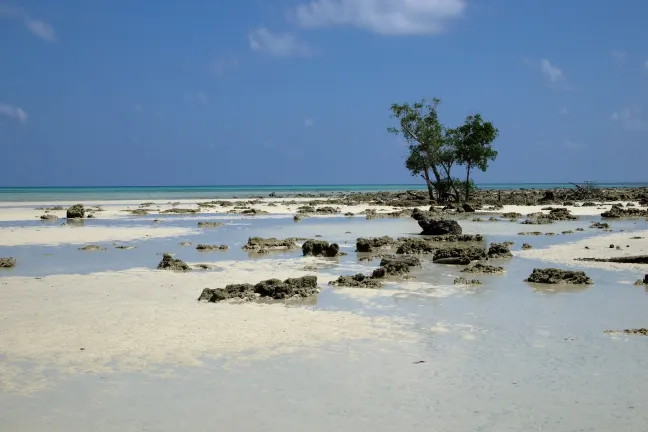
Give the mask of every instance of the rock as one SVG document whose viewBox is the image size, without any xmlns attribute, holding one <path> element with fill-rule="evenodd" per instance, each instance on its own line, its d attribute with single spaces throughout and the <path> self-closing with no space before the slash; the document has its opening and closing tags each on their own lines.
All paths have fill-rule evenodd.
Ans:
<svg viewBox="0 0 648 432">
<path fill-rule="evenodd" d="M 312 271 L 317 272 L 318 270 L 318 268 L 314 265 L 305 265 L 302 270 L 305 271 Z"/>
<path fill-rule="evenodd" d="M 356 241 L 356 252 L 373 252 L 379 249 L 383 249 L 387 248 L 392 247 L 397 243 L 392 237 L 386 236 L 381 237 L 367 238 L 358 238 Z"/>
<path fill-rule="evenodd" d="M 526 282 L 548 284 L 593 284 L 593 282 L 583 271 L 570 271 L 553 268 L 541 269 L 535 268 L 532 273 L 525 281 Z"/>
<path fill-rule="evenodd" d="M 0 268 L 14 268 L 16 265 L 16 259 L 12 257 L 7 257 L 5 258 L 0 258 Z"/>
<path fill-rule="evenodd" d="M 484 259 L 487 259 L 486 251 L 482 248 L 470 246 L 471 247 L 457 247 L 440 249 L 436 250 L 433 256 L 433 262 L 441 264 L 455 264 L 464 265 L 468 264 L 472 261 Z"/>
<path fill-rule="evenodd" d="M 475 212 L 475 208 L 470 205 L 471 204 L 465 203 L 462 206 L 463 211 L 466 212 Z"/>
<path fill-rule="evenodd" d="M 80 219 L 84 218 L 85 214 L 85 209 L 83 205 L 81 204 L 75 204 L 67 209 L 66 216 L 69 219 Z"/>
<path fill-rule="evenodd" d="M 517 212 L 506 212 L 508 213 L 503 213 L 501 216 L 501 218 L 506 219 L 517 219 L 522 217 L 522 214 Z"/>
<path fill-rule="evenodd" d="M 269 214 L 269 212 L 257 209 L 245 209 L 240 212 L 243 215 L 255 216 L 256 215 L 264 215 Z"/>
<path fill-rule="evenodd" d="M 202 222 L 198 222 L 198 227 L 201 228 L 215 228 L 220 227 L 224 225 L 222 222 L 212 222 L 204 221 Z"/>
<path fill-rule="evenodd" d="M 384 284 L 380 281 L 371 277 L 359 273 L 352 276 L 340 276 L 337 280 L 329 282 L 329 285 L 346 287 L 361 288 L 381 288 Z"/>
<path fill-rule="evenodd" d="M 316 256 L 331 257 L 335 257 L 339 255 L 339 245 L 335 244 L 330 244 L 326 241 L 320 240 L 307 240 L 302 246 L 303 256 Z"/>
<path fill-rule="evenodd" d="M 159 212 L 161 213 L 170 214 L 168 213 L 179 214 L 193 214 L 198 213 L 201 211 L 198 209 L 178 208 L 172 208 Z"/>
<path fill-rule="evenodd" d="M 422 230 L 421 234 L 426 235 L 461 235 L 462 231 L 461 227 L 458 222 L 454 220 L 442 219 L 431 219 L 425 218 L 417 221 Z"/>
<path fill-rule="evenodd" d="M 518 233 L 518 235 L 525 236 L 535 236 L 544 235 L 542 234 L 544 233 L 535 231 L 536 232 L 522 232 Z"/>
<path fill-rule="evenodd" d="M 639 329 L 635 329 L 613 330 L 607 330 L 603 333 L 609 334 L 620 333 L 631 335 L 639 335 L 648 336 L 648 328 L 640 328 Z"/>
<path fill-rule="evenodd" d="M 525 250 L 527 250 L 532 249 L 532 245 L 531 245 L 527 243 L 523 243 L 522 245 L 522 249 Z"/>
<path fill-rule="evenodd" d="M 510 250 L 508 245 L 503 243 L 496 243 L 494 242 L 490 244 L 487 254 L 489 258 L 496 259 L 512 258 L 513 256 Z"/>
<path fill-rule="evenodd" d="M 504 273 L 505 269 L 500 266 L 493 266 L 479 262 L 474 265 L 469 267 L 464 268 L 461 272 L 468 273 L 496 274 Z"/>
<path fill-rule="evenodd" d="M 204 270 L 209 270 L 213 268 L 211 265 L 205 264 L 198 264 L 194 265 L 194 268 Z"/>
<path fill-rule="evenodd" d="M 411 256 L 396 256 L 390 255 L 392 256 L 385 256 L 381 258 L 380 266 L 385 266 L 396 262 L 405 264 L 410 267 L 421 266 L 421 262 L 419 258 Z"/>
<path fill-rule="evenodd" d="M 198 299 L 198 301 L 218 302 L 232 298 L 232 299 L 247 300 L 253 300 L 259 297 L 254 292 L 254 286 L 250 284 L 232 284 L 227 286 L 224 288 L 218 288 L 214 289 L 208 288 L 204 289 Z"/>
<path fill-rule="evenodd" d="M 453 235 L 439 236 L 434 236 L 422 238 L 417 238 L 407 237 L 398 239 L 398 246 L 396 252 L 398 254 L 430 254 L 441 247 L 446 247 L 440 244 L 443 243 L 458 243 L 483 242 L 483 237 L 478 234 L 476 235 L 463 235 L 457 236 Z"/>
<path fill-rule="evenodd" d="M 303 217 L 299 215 L 295 215 L 293 218 L 294 223 L 295 222 L 299 222 L 302 218 Z"/>
<path fill-rule="evenodd" d="M 390 275 L 404 275 L 409 273 L 412 266 L 420 266 L 420 260 L 415 257 L 406 256 L 402 257 L 388 256 L 382 258 L 379 268 L 373 271 L 372 278 L 376 279 L 380 279 Z"/>
<path fill-rule="evenodd" d="M 42 220 L 44 220 L 51 221 L 56 220 L 59 218 L 55 215 L 51 214 L 44 214 L 40 216 L 41 221 Z"/>
<path fill-rule="evenodd" d="M 608 223 L 594 222 L 591 226 L 590 224 L 590 228 L 605 229 L 609 229 L 610 227 Z"/>
<path fill-rule="evenodd" d="M 615 257 L 609 258 L 575 258 L 576 261 L 601 262 L 621 263 L 626 264 L 648 264 L 648 255 L 638 255 L 634 256 Z"/>
<path fill-rule="evenodd" d="M 77 249 L 80 251 L 106 251 L 106 248 L 104 248 L 100 246 L 91 244 Z"/>
<path fill-rule="evenodd" d="M 135 246 L 121 245 L 116 245 L 115 248 L 119 250 L 128 250 L 137 248 Z"/>
<path fill-rule="evenodd" d="M 618 204 L 614 204 L 610 210 L 601 213 L 601 217 L 606 218 L 621 218 L 644 217 L 648 217 L 648 210 L 644 210 L 635 208 L 625 208 Z"/>
<path fill-rule="evenodd" d="M 136 209 L 129 212 L 132 213 L 130 214 L 141 216 L 145 216 L 149 214 L 148 211 L 147 211 L 143 209 Z"/>
<path fill-rule="evenodd" d="M 174 259 L 169 253 L 164 253 L 161 261 L 156 268 L 159 270 L 168 270 L 182 272 L 186 272 L 192 269 L 183 261 L 179 259 Z"/>
<path fill-rule="evenodd" d="M 614 249 L 615 247 L 615 245 L 614 244 L 610 244 L 609 248 L 610 248 Z"/>
<path fill-rule="evenodd" d="M 290 238 L 283 240 L 272 238 L 249 237 L 247 244 L 242 247 L 242 249 L 247 250 L 255 251 L 266 250 L 283 250 L 294 249 L 298 247 L 296 243 L 296 238 Z"/>
<path fill-rule="evenodd" d="M 470 280 L 463 277 L 459 277 L 454 279 L 454 284 L 457 285 L 480 285 L 481 281 L 474 279 L 470 279 Z"/>
<path fill-rule="evenodd" d="M 640 279 L 635 282 L 635 285 L 648 285 L 648 274 L 646 274 L 643 279 L 644 280 Z"/>
<path fill-rule="evenodd" d="M 214 251 L 218 250 L 223 251 L 227 250 L 230 248 L 226 245 L 216 245 L 200 244 L 198 245 L 197 245 L 196 249 L 200 251 Z"/>
<path fill-rule="evenodd" d="M 192 244 L 191 242 L 180 242 L 180 244 L 179 245 L 184 247 L 189 246 L 193 245 Z"/>
</svg>

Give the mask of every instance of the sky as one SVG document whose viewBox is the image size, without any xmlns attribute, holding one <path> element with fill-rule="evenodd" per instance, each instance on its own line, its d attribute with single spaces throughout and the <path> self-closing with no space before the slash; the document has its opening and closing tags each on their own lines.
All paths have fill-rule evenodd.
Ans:
<svg viewBox="0 0 648 432">
<path fill-rule="evenodd" d="M 494 145 L 500 155 L 487 172 L 474 175 L 477 182 L 613 182 L 648 181 L 648 0 L 570 0 L 517 1 L 511 0 L 171 0 L 148 1 L 116 0 L 0 0 L 0 186 L 176 185 L 405 183 L 420 182 L 403 167 L 408 150 L 403 141 L 385 130 L 396 123 L 390 117 L 389 105 L 438 97 L 440 120 L 449 127 L 458 126 L 468 114 L 480 113 L 501 131 Z"/>
</svg>

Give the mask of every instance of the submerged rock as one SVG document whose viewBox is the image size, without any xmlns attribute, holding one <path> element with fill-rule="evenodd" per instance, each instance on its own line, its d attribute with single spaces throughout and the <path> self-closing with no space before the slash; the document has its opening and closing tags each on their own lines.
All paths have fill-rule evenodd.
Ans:
<svg viewBox="0 0 648 432">
<path fill-rule="evenodd" d="M 494 266 L 478 262 L 474 265 L 463 269 L 462 272 L 467 273 L 495 274 L 504 273 L 505 269 L 500 266 Z"/>
<path fill-rule="evenodd" d="M 81 204 L 75 204 L 67 209 L 66 216 L 69 219 L 80 219 L 84 218 L 85 214 L 85 209 L 83 205 Z"/>
<path fill-rule="evenodd" d="M 490 244 L 487 254 L 489 258 L 495 259 L 499 259 L 512 258 L 513 256 L 509 248 L 510 246 L 505 243 L 496 243 L 494 242 Z"/>
<path fill-rule="evenodd" d="M 535 268 L 532 273 L 525 281 L 526 282 L 548 284 L 593 284 L 593 281 L 582 271 L 571 271 L 552 268 L 541 269 Z"/>
<path fill-rule="evenodd" d="M 145 216 L 149 214 L 147 210 L 143 209 L 139 208 L 141 209 L 137 209 L 130 211 L 131 214 L 141 216 Z"/>
<path fill-rule="evenodd" d="M 527 243 L 523 243 L 522 245 L 522 249 L 525 250 L 527 250 L 532 249 L 532 245 L 531 245 Z"/>
<path fill-rule="evenodd" d="M 224 288 L 211 289 L 205 288 L 197 300 L 202 301 L 216 302 L 229 299 L 252 300 L 258 298 L 269 298 L 277 300 L 281 300 L 293 298 L 303 298 L 310 297 L 319 293 L 316 276 L 306 276 L 298 278 L 290 278 L 283 281 L 276 279 L 263 280 L 255 285 L 247 284 L 242 284 L 228 285 Z"/>
<path fill-rule="evenodd" d="M 307 240 L 302 246 L 303 256 L 312 256 L 335 257 L 340 254 L 339 249 L 339 245 L 335 244 L 330 244 L 326 241 L 320 240 Z"/>
<path fill-rule="evenodd" d="M 91 244 L 77 249 L 80 251 L 106 251 L 106 248 L 104 248 L 100 246 Z"/>
<path fill-rule="evenodd" d="M 472 246 L 467 247 L 459 247 L 439 249 L 434 252 L 433 259 L 433 263 L 446 264 L 453 264 L 466 265 L 473 261 L 477 260 L 488 259 L 486 252 L 483 248 Z"/>
<path fill-rule="evenodd" d="M 602 222 L 604 223 L 599 222 L 595 222 L 589 226 L 591 227 L 589 228 L 604 229 L 609 229 L 610 227 L 608 223 Z"/>
<path fill-rule="evenodd" d="M 230 248 L 226 245 L 216 245 L 200 244 L 198 245 L 197 245 L 196 249 L 200 251 L 214 251 L 218 250 L 223 251 L 227 250 Z"/>
<path fill-rule="evenodd" d="M 16 266 L 16 259 L 12 257 L 6 257 L 4 258 L 0 258 L 0 268 L 12 268 Z"/>
<path fill-rule="evenodd" d="M 482 282 L 476 279 L 469 279 L 462 277 L 457 277 L 459 278 L 455 278 L 453 283 L 456 285 L 480 285 L 481 283 Z"/>
<path fill-rule="evenodd" d="M 461 227 L 457 221 L 446 219 L 436 219 L 424 218 L 417 221 L 422 230 L 421 234 L 426 235 L 461 235 L 462 231 Z"/>
<path fill-rule="evenodd" d="M 359 273 L 352 276 L 340 276 L 337 280 L 329 282 L 329 285 L 345 287 L 362 288 L 380 288 L 384 285 L 382 282 L 369 276 L 363 274 Z"/>
<path fill-rule="evenodd" d="M 508 213 L 503 213 L 501 216 L 501 218 L 506 219 L 517 219 L 522 217 L 522 214 L 517 212 L 506 212 Z"/>
<path fill-rule="evenodd" d="M 59 218 L 55 215 L 51 214 L 44 214 L 40 216 L 41 221 L 42 220 L 46 220 L 51 221 L 56 220 Z"/>
<path fill-rule="evenodd" d="M 204 221 L 202 222 L 198 222 L 198 227 L 201 228 L 215 228 L 220 227 L 224 225 L 222 222 L 216 222 Z"/>
<path fill-rule="evenodd" d="M 182 260 L 173 258 L 173 256 L 165 252 L 161 261 L 156 268 L 159 270 L 168 270 L 182 272 L 186 272 L 192 269 Z"/>
<path fill-rule="evenodd" d="M 637 328 L 639 329 L 635 329 L 613 330 L 608 330 L 604 331 L 604 333 L 609 334 L 620 334 L 635 335 L 639 335 L 648 336 L 648 328 Z"/>
</svg>

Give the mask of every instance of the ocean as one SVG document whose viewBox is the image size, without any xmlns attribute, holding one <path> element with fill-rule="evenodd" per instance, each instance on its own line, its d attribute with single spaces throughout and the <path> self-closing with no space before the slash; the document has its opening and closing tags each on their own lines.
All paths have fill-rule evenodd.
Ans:
<svg viewBox="0 0 648 432">
<path fill-rule="evenodd" d="M 266 196 L 274 192 L 278 194 L 354 192 L 425 190 L 425 184 L 349 184 L 327 185 L 236 185 L 214 186 L 131 186 L 71 187 L 0 187 L 0 202 L 34 202 L 84 200 L 100 200 L 104 201 L 119 200 L 198 199 L 220 199 L 238 197 L 245 198 L 255 196 Z M 567 183 L 484 183 L 477 186 L 481 189 L 515 190 L 520 189 L 545 189 L 569 187 L 574 187 Z M 610 188 L 619 187 L 648 187 L 648 183 L 599 183 L 600 187 Z"/>
</svg>

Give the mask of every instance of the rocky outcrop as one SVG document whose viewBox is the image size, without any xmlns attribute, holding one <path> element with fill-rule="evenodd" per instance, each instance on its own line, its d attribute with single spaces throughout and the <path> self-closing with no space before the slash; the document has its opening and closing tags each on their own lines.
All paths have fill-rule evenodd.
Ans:
<svg viewBox="0 0 648 432">
<path fill-rule="evenodd" d="M 398 246 L 396 252 L 398 254 L 429 254 L 434 253 L 435 250 L 444 247 L 443 243 L 468 243 L 472 242 L 479 243 L 483 241 L 483 237 L 478 234 L 476 235 L 463 235 L 457 236 L 453 235 L 441 236 L 434 236 L 422 238 L 415 238 L 407 237 L 398 239 Z"/>
<path fill-rule="evenodd" d="M 604 229 L 610 229 L 610 227 L 608 223 L 602 222 L 604 223 L 598 222 L 593 222 L 595 223 L 591 224 L 589 228 Z"/>
<path fill-rule="evenodd" d="M 308 214 L 329 215 L 336 214 L 340 213 L 340 209 L 329 206 L 317 207 L 307 205 L 298 207 L 297 212 L 300 214 Z"/>
<path fill-rule="evenodd" d="M 364 238 L 358 238 L 356 241 L 356 252 L 374 252 L 378 250 L 392 247 L 396 244 L 396 240 L 391 237 L 387 236 L 382 237 Z"/>
<path fill-rule="evenodd" d="M 4 258 L 0 258 L 0 268 L 12 268 L 16 266 L 16 259 L 12 257 L 6 257 Z"/>
<path fill-rule="evenodd" d="M 198 213 L 201 211 L 198 209 L 178 208 L 173 208 L 165 210 L 164 210 L 159 213 L 170 214 L 193 214 Z"/>
<path fill-rule="evenodd" d="M 277 300 L 284 300 L 294 298 L 304 298 L 313 296 L 320 292 L 317 283 L 317 276 L 306 276 L 298 278 L 290 278 L 283 281 L 276 279 L 263 280 L 255 285 L 247 284 L 240 284 L 228 285 L 224 288 L 217 288 L 215 289 L 205 288 L 198 299 L 200 301 L 217 302 L 230 299 L 247 300 L 253 300 L 259 298 L 267 298 Z"/>
<path fill-rule="evenodd" d="M 508 213 L 503 213 L 501 216 L 501 218 L 506 219 L 517 219 L 522 217 L 522 214 L 517 212 L 506 212 Z"/>
<path fill-rule="evenodd" d="M 466 273 L 489 274 L 497 274 L 504 273 L 505 269 L 500 266 L 494 266 L 478 262 L 474 265 L 463 269 L 462 272 Z"/>
<path fill-rule="evenodd" d="M 130 214 L 140 216 L 145 216 L 149 214 L 149 213 L 147 210 L 143 209 L 139 208 L 141 209 L 137 209 L 130 211 Z"/>
<path fill-rule="evenodd" d="M 202 221 L 203 222 L 198 222 L 198 227 L 201 228 L 215 228 L 220 227 L 224 225 L 222 222 Z"/>
<path fill-rule="evenodd" d="M 40 216 L 41 221 L 42 220 L 51 221 L 57 220 L 59 218 L 55 215 L 51 214 L 44 214 Z"/>
<path fill-rule="evenodd" d="M 247 243 L 241 249 L 250 251 L 269 250 L 286 250 L 298 248 L 295 238 L 288 238 L 284 240 L 273 238 L 250 237 Z"/>
<path fill-rule="evenodd" d="M 571 271 L 552 268 L 541 269 L 535 268 L 532 273 L 525 281 L 526 282 L 546 284 L 593 284 L 593 282 L 583 271 Z"/>
<path fill-rule="evenodd" d="M 525 236 L 539 236 L 544 234 L 542 232 L 534 231 L 532 232 L 522 232 L 518 233 L 518 235 Z"/>
<path fill-rule="evenodd" d="M 66 217 L 69 219 L 80 219 L 84 218 L 85 214 L 85 209 L 83 205 L 81 204 L 75 204 L 67 209 L 66 213 Z"/>
<path fill-rule="evenodd" d="M 615 263 L 632 264 L 648 264 L 648 255 L 638 255 L 634 256 L 629 256 L 606 258 L 576 258 L 575 261 L 603 262 Z M 614 248 L 614 245 L 610 245 L 611 248 Z"/>
<path fill-rule="evenodd" d="M 644 217 L 648 217 L 648 210 L 644 210 L 636 208 L 630 208 L 624 207 L 619 204 L 614 204 L 610 210 L 601 213 L 601 217 L 606 218 L 629 218 Z"/>
<path fill-rule="evenodd" d="M 482 282 L 476 279 L 469 279 L 462 277 L 457 277 L 459 278 L 455 278 L 453 283 L 456 285 L 480 285 L 481 283 Z"/>
<path fill-rule="evenodd" d="M 80 251 L 106 251 L 107 249 L 103 247 L 96 245 L 91 244 L 77 249 Z"/>
<path fill-rule="evenodd" d="M 387 256 L 382 258 L 379 268 L 373 271 L 372 278 L 379 279 L 389 276 L 404 275 L 410 273 L 410 267 L 419 266 L 421 265 L 419 258 L 408 256 Z"/>
<path fill-rule="evenodd" d="M 229 249 L 230 248 L 226 245 L 214 245 L 204 244 L 201 244 L 197 245 L 196 249 L 200 251 L 225 251 Z"/>
<path fill-rule="evenodd" d="M 473 261 L 488 259 L 486 252 L 483 248 L 471 246 L 467 247 L 456 247 L 440 249 L 436 250 L 433 256 L 433 263 L 444 264 L 466 265 Z"/>
<path fill-rule="evenodd" d="M 527 250 L 532 249 L 532 245 L 531 245 L 527 243 L 523 243 L 522 245 L 522 249 L 525 250 Z"/>
<path fill-rule="evenodd" d="M 335 257 L 340 254 L 339 249 L 339 245 L 334 243 L 330 245 L 327 241 L 319 240 L 307 240 L 302 246 L 303 256 L 314 256 L 331 257 Z"/>
<path fill-rule="evenodd" d="M 501 259 L 512 258 L 513 256 L 510 250 L 510 246 L 506 243 L 496 243 L 494 242 L 490 244 L 487 254 L 489 258 L 494 259 Z"/>
<path fill-rule="evenodd" d="M 436 236 L 440 235 L 462 235 L 462 228 L 456 220 L 444 219 L 436 219 L 425 217 L 420 219 L 417 219 L 419 225 L 423 230 L 420 234 Z"/>
<path fill-rule="evenodd" d="M 175 259 L 171 254 L 164 253 L 161 261 L 156 268 L 159 270 L 169 270 L 173 271 L 182 272 L 190 271 L 192 269 L 185 262 L 179 259 Z"/>
<path fill-rule="evenodd" d="M 337 280 L 329 282 L 329 285 L 336 286 L 344 287 L 363 288 L 381 288 L 384 284 L 379 280 L 375 279 L 372 277 L 359 273 L 352 276 L 340 276 Z"/>
</svg>

